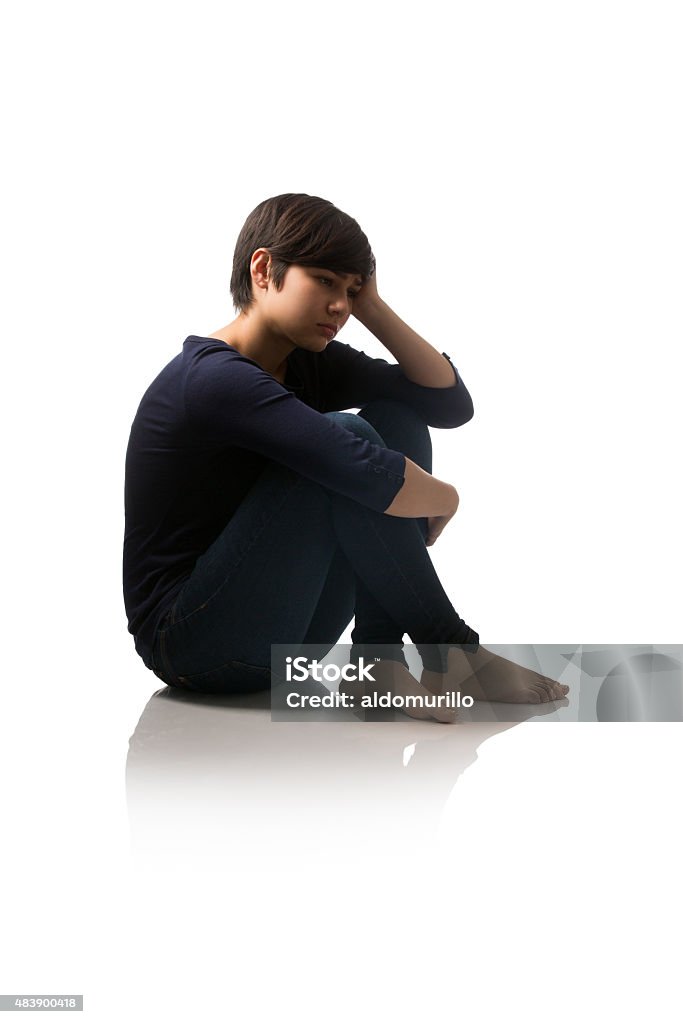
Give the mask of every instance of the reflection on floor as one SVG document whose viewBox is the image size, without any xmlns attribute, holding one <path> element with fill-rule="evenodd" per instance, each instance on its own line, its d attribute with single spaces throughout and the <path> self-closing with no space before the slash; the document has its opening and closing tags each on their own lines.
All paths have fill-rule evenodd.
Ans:
<svg viewBox="0 0 683 1024">
<path fill-rule="evenodd" d="M 476 705 L 452 725 L 417 721 L 401 715 L 388 722 L 338 721 L 321 709 L 304 721 L 272 721 L 269 693 L 228 698 L 181 693 L 164 686 L 149 701 L 131 738 L 126 771 L 128 804 L 133 853 L 169 864 L 190 862 L 216 867 L 227 857 L 233 870 L 242 858 L 251 872 L 259 858 L 267 868 L 275 856 L 280 866 L 318 860 L 326 851 L 357 860 L 360 844 L 365 854 L 401 849 L 401 858 L 418 857 L 433 839 L 445 804 L 459 777 L 476 760 L 478 747 L 487 739 L 522 722 L 683 721 L 683 647 L 674 645 L 639 646 L 579 645 L 486 645 L 489 649 L 570 685 L 568 699 L 544 705 Z"/>
</svg>

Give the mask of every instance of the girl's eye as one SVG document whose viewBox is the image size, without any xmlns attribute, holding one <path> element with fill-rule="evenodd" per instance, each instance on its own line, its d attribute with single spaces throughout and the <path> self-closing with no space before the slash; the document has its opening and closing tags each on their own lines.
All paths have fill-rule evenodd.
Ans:
<svg viewBox="0 0 683 1024">
<path fill-rule="evenodd" d="M 317 279 L 321 282 L 330 285 L 334 284 L 331 278 L 320 276 Z M 348 296 L 353 299 L 359 294 L 359 291 L 348 291 Z"/>
</svg>

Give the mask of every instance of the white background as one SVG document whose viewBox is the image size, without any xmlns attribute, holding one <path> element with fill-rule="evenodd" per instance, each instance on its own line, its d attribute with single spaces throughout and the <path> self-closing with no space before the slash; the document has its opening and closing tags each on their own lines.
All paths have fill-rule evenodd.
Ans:
<svg viewBox="0 0 683 1024">
<path fill-rule="evenodd" d="M 474 398 L 475 418 L 458 431 L 433 431 L 436 474 L 457 486 L 461 510 L 430 553 L 459 612 L 491 643 L 680 643 L 680 442 L 682 167 L 680 7 L 665 2 L 494 2 L 395 4 L 67 3 L 4 3 L 1 36 L 3 175 L 4 699 L 3 929 L 0 991 L 84 992 L 91 1020 L 122 1019 L 105 1001 L 112 983 L 133 1003 L 130 1020 L 188 1019 L 199 986 L 205 994 L 201 1019 L 269 1019 L 225 990 L 224 915 L 165 919 L 159 909 L 183 879 L 164 880 L 155 901 L 130 856 L 124 775 L 127 741 L 158 682 L 136 657 L 126 628 L 120 585 L 124 457 L 130 424 L 144 389 L 190 334 L 210 334 L 234 317 L 228 287 L 234 241 L 245 216 L 265 197 L 288 191 L 322 195 L 359 220 L 377 255 L 379 291 L 399 315 L 455 362 Z M 400 926 L 414 931 L 422 903 L 437 900 L 452 857 L 465 856 L 468 875 L 456 909 L 448 900 L 419 935 L 420 950 L 438 950 L 438 978 L 387 956 L 361 993 L 338 977 L 333 990 L 394 1020 L 419 1009 L 421 996 L 470 1020 L 501 1018 L 521 1002 L 529 1019 L 572 1019 L 589 1005 L 639 1017 L 654 1007 L 657 1021 L 674 1020 L 665 924 L 680 912 L 680 840 L 672 824 L 681 769 L 680 725 L 528 727 L 489 740 L 449 803 L 450 832 L 439 862 L 416 865 Z M 339 962 L 331 955 L 314 982 L 298 979 L 299 1013 L 325 1016 L 322 970 Z M 382 356 L 381 345 L 353 321 L 340 339 Z M 302 966 L 319 942 L 293 920 Z M 332 883 L 315 873 L 316 898 Z"/>
</svg>

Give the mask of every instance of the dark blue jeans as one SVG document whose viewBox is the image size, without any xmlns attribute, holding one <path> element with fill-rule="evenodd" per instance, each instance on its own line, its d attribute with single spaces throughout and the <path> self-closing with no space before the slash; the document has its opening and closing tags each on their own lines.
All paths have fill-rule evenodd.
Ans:
<svg viewBox="0 0 683 1024">
<path fill-rule="evenodd" d="M 331 650 L 355 614 L 352 657 L 357 657 L 368 644 L 405 663 L 401 642 L 406 632 L 417 646 L 426 667 L 444 671 L 449 644 L 477 644 L 479 637 L 456 613 L 439 580 L 426 548 L 426 519 L 400 518 L 377 512 L 305 478 L 279 464 L 270 463 L 219 536 L 198 561 L 156 634 L 153 656 L 155 674 L 170 685 L 208 693 L 235 693 L 270 688 L 270 644 L 319 645 L 319 659 Z M 358 414 L 335 412 L 326 414 L 342 426 L 379 445 L 399 451 L 431 473 L 432 453 L 428 427 L 412 409 L 396 401 L 378 400 L 367 404 Z"/>
</svg>

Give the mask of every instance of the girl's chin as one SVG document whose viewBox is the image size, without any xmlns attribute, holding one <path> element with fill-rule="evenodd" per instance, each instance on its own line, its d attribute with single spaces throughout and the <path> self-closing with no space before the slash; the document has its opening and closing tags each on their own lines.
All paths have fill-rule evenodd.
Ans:
<svg viewBox="0 0 683 1024">
<path fill-rule="evenodd" d="M 310 334 L 305 337 L 301 336 L 296 343 L 300 347 L 315 351 L 323 351 L 329 343 L 328 338 L 322 334 L 314 334 L 312 338 Z"/>
</svg>

